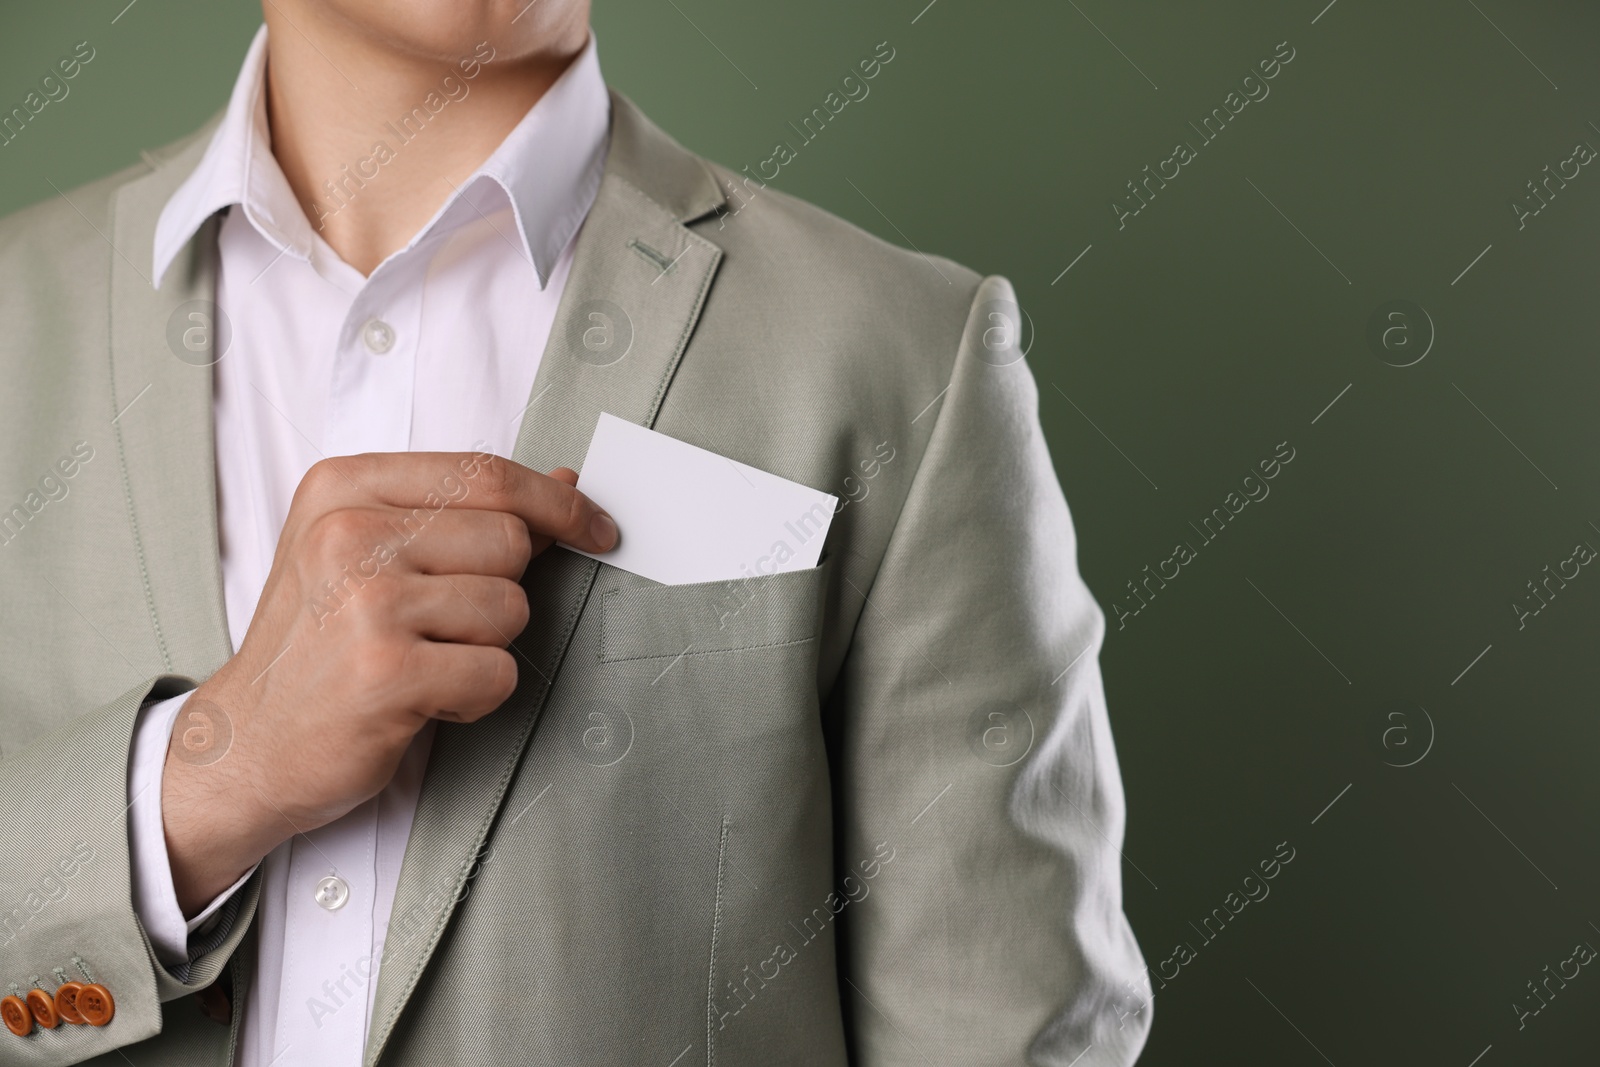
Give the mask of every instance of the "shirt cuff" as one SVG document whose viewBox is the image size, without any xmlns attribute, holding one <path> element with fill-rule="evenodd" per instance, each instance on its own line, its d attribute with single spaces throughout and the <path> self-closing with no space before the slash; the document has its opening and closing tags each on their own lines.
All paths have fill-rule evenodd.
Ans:
<svg viewBox="0 0 1600 1067">
<path fill-rule="evenodd" d="M 192 918 L 185 920 L 177 900 L 165 839 L 161 803 L 164 766 L 175 722 L 190 693 L 147 705 L 141 711 L 134 730 L 129 769 L 129 835 L 134 909 L 162 965 L 186 970 L 191 958 L 189 937 L 197 931 L 210 932 L 210 922 L 260 865 L 254 866 Z"/>
</svg>

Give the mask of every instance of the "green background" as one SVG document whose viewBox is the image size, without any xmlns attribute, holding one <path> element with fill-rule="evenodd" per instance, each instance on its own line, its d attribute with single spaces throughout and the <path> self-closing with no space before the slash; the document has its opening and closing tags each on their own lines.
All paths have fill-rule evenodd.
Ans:
<svg viewBox="0 0 1600 1067">
<path fill-rule="evenodd" d="M 1583 539 L 1600 548 L 1593 410 L 1597 389 L 1595 272 L 1600 173 L 1588 166 L 1520 230 L 1509 201 L 1581 141 L 1600 147 L 1600 8 L 1573 0 L 1468 0 L 1157 3 L 974 4 L 969 0 L 756 4 L 717 0 L 602 0 L 594 16 L 607 77 L 689 147 L 736 167 L 755 165 L 881 41 L 896 58 L 773 182 L 891 240 L 1011 277 L 1031 318 L 1042 417 L 1078 527 L 1081 568 L 1111 622 L 1102 661 L 1129 802 L 1125 904 L 1152 968 L 1187 941 L 1195 955 L 1160 992 L 1145 1064 L 1492 1064 L 1592 1062 L 1600 977 L 1585 970 L 1520 1029 L 1514 1005 L 1530 981 L 1600 936 L 1595 635 L 1600 569 L 1587 568 L 1520 629 L 1512 604 Z M 98 0 L 91 4 L 8 8 L 0 35 L 0 110 L 9 111 L 77 40 L 94 45 L 96 58 L 0 158 L 0 210 L 9 211 L 115 169 L 195 127 L 223 103 L 260 12 L 246 3 Z M 1155 165 L 1285 40 L 1296 58 L 1122 230 L 1110 206 L 1146 164 Z M 1382 361 L 1366 339 L 1369 316 L 1392 299 L 1421 304 L 1437 335 L 1424 360 L 1402 369 Z M 1191 530 L 1285 440 L 1296 457 L 1212 544 Z M 1195 927 L 1285 840 L 1296 859 L 1211 942 Z M 1198 557 L 1119 629 L 1128 583 L 1186 540 Z M 1414 312 L 1404 324 L 1418 352 L 1429 327 Z"/>
</svg>

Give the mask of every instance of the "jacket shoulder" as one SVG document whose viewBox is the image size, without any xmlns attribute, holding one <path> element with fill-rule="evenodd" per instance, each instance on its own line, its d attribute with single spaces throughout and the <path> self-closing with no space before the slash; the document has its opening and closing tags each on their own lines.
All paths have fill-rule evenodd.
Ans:
<svg viewBox="0 0 1600 1067">
<path fill-rule="evenodd" d="M 790 344 L 824 358 L 802 361 L 794 372 L 807 377 L 809 387 L 824 388 L 878 410 L 910 404 L 912 416 L 948 383 L 976 306 L 991 295 L 1009 294 L 1011 287 L 941 256 L 896 246 L 825 210 L 715 164 L 705 164 L 726 193 L 726 209 L 697 222 L 693 229 L 723 250 L 724 259 L 712 297 L 745 330 L 759 317 L 755 336 L 790 339 Z"/>
<path fill-rule="evenodd" d="M 857 291 L 864 299 L 907 299 L 922 308 L 958 306 L 964 315 L 983 276 L 945 257 L 895 245 L 824 209 L 708 160 L 703 163 L 725 191 L 728 203 L 724 212 L 701 224 L 703 234 L 733 254 L 761 251 L 774 269 L 788 270 L 798 276 L 824 274 Z"/>
<path fill-rule="evenodd" d="M 180 157 L 191 157 L 204 146 L 220 119 L 220 113 L 201 127 L 166 145 L 141 152 L 141 159 L 104 177 L 80 185 L 0 218 L 0 275 L 13 283 L 34 278 L 39 286 L 54 286 L 69 280 L 75 289 L 90 280 L 81 272 L 108 264 L 112 255 L 133 255 L 131 250 L 113 247 L 111 225 L 114 204 L 119 190 Z M 141 274 L 149 274 L 149 264 L 131 260 Z M 189 169 L 180 161 L 174 174 L 178 178 Z M 103 269 L 93 278 L 104 278 Z"/>
<path fill-rule="evenodd" d="M 152 169 L 142 161 L 107 176 L 60 193 L 0 218 L 0 275 L 8 279 L 7 289 L 29 281 L 38 286 L 54 286 L 70 278 L 76 288 L 88 280 L 83 272 L 99 269 L 95 277 L 103 277 L 107 258 L 114 254 L 109 227 L 116 190 Z"/>
</svg>

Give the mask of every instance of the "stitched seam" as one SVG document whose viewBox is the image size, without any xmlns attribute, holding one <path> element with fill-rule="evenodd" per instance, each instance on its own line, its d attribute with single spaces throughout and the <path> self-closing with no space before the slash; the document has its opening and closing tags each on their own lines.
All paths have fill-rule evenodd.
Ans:
<svg viewBox="0 0 1600 1067">
<path fill-rule="evenodd" d="M 113 434 L 119 460 L 119 466 L 136 558 L 147 608 L 161 657 L 164 671 L 169 672 L 174 668 L 156 611 L 146 558 L 132 492 L 127 456 L 120 427 L 115 418 L 118 413 L 118 402 L 114 348 L 115 340 L 115 258 L 108 257 L 108 289 L 107 352 L 109 376 L 108 389 L 111 399 Z M 112 196 L 111 231 L 115 232 L 117 196 Z"/>
<path fill-rule="evenodd" d="M 692 157 L 702 171 L 703 175 L 709 178 L 716 187 L 722 199 L 721 204 L 709 207 L 697 215 L 680 215 L 659 202 L 643 189 L 620 174 L 614 173 L 608 176 L 671 218 L 673 222 L 687 229 L 689 222 L 703 217 L 716 211 L 727 204 L 727 197 L 723 195 L 722 185 L 716 174 L 709 169 L 699 157 Z"/>
<path fill-rule="evenodd" d="M 548 673 L 541 673 L 544 689 L 533 712 L 520 732 L 513 748 L 514 756 L 507 762 L 497 785 L 497 802 L 491 805 L 478 830 L 474 860 L 481 850 L 490 826 L 502 813 L 503 802 L 509 784 L 522 760 L 530 736 L 553 689 L 554 674 L 569 645 L 578 618 L 592 593 L 593 583 L 598 571 L 598 561 L 589 561 L 589 575 L 583 579 L 584 591 L 569 612 Z M 409 973 L 393 1007 L 386 1014 L 377 1044 L 367 1049 L 365 1062 L 375 1063 L 384 1050 L 399 1014 L 413 992 L 455 909 L 455 906 L 442 909 L 416 964 Z M 473 864 L 469 862 L 460 867 L 452 895 L 458 907 L 460 901 L 459 892 Z"/>
<path fill-rule="evenodd" d="M 609 615 L 609 599 L 622 591 L 614 589 L 602 593 L 601 616 L 600 655 L 601 662 L 607 662 L 606 650 L 607 642 L 607 627 Z"/>
<path fill-rule="evenodd" d="M 245 980 L 240 978 L 242 963 L 239 952 L 235 952 L 224 965 L 230 974 L 231 983 L 229 1031 L 226 1063 L 231 1064 L 235 1062 L 242 1023 Z"/>
<path fill-rule="evenodd" d="M 652 428 L 659 411 L 660 405 L 675 375 L 687 346 L 688 340 L 699 320 L 706 296 L 717 272 L 723 252 L 719 247 L 678 223 L 687 238 L 709 252 L 712 258 L 705 272 L 700 286 L 675 346 L 674 354 L 664 373 L 650 404 L 646 426 Z"/>
<path fill-rule="evenodd" d="M 660 653 L 653 653 L 629 656 L 616 656 L 604 662 L 624 662 L 690 656 L 712 655 L 750 649 L 786 647 L 808 643 L 815 640 L 815 634 L 801 639 L 740 645 L 727 648 Z"/>
<path fill-rule="evenodd" d="M 627 589 L 609 589 L 602 593 L 602 608 L 600 622 L 600 647 L 599 654 L 601 662 L 624 662 L 648 659 L 670 658 L 686 655 L 704 655 L 736 651 L 753 648 L 780 647 L 815 640 L 817 633 L 801 638 L 793 638 L 780 641 L 737 644 L 724 648 L 704 649 L 697 652 L 668 652 L 633 655 L 607 655 L 608 633 L 612 626 L 610 598 L 626 593 Z M 769 580 L 777 575 L 768 576 Z"/>
<path fill-rule="evenodd" d="M 611 589 L 602 593 L 602 599 L 600 625 L 600 658 L 602 662 L 618 662 L 638 659 L 665 658 L 683 653 L 655 653 L 629 656 L 625 655 L 607 656 L 608 632 L 611 626 L 611 609 L 610 598 L 623 594 L 627 590 L 619 589 Z M 811 637 L 775 642 L 733 645 L 723 649 L 707 649 L 697 653 L 691 653 L 696 655 L 773 645 L 798 643 L 813 639 L 815 635 Z"/>
<path fill-rule="evenodd" d="M 721 928 L 726 849 L 730 830 L 730 817 L 725 814 L 722 820 L 718 858 L 712 935 L 708 976 L 707 1011 L 707 1066 L 715 1067 L 715 1052 L 713 1024 L 716 1018 L 716 993 L 715 988 L 716 966 L 716 950 Z"/>
<path fill-rule="evenodd" d="M 922 452 L 918 457 L 917 468 L 899 504 L 893 525 L 880 553 L 867 590 L 861 591 L 862 607 L 858 610 L 847 641 L 847 647 L 853 645 L 860 619 L 865 613 L 865 606 L 876 586 L 884 561 L 895 546 L 905 512 L 913 497 L 921 487 L 928 453 L 932 450 L 946 410 L 950 405 L 947 396 L 929 430 Z M 974 291 L 950 367 L 945 393 L 954 388 L 959 370 L 967 327 L 978 304 L 978 296 L 987 282 L 1000 276 L 988 275 L 982 278 Z"/>
<path fill-rule="evenodd" d="M 622 186 L 670 218 L 673 223 L 688 230 L 681 218 L 674 212 L 637 185 L 619 174 L 610 175 Z"/>
</svg>

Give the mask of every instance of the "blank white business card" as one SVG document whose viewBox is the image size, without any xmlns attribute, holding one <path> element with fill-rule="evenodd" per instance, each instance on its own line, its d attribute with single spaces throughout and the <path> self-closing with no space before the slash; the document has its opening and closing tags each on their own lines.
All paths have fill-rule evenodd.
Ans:
<svg viewBox="0 0 1600 1067">
<path fill-rule="evenodd" d="M 580 473 L 578 488 L 614 518 L 621 534 L 618 545 L 607 554 L 579 553 L 665 585 L 722 581 L 816 567 L 838 498 L 602 412 Z"/>
</svg>

